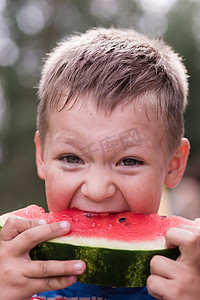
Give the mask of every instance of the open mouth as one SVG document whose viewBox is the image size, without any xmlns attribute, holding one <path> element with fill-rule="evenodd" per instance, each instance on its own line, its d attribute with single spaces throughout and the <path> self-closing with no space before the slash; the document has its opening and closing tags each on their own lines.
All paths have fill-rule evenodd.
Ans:
<svg viewBox="0 0 200 300">
<path fill-rule="evenodd" d="M 79 209 L 74 207 L 74 209 L 76 209 L 83 212 L 86 217 L 90 218 L 94 216 L 100 216 L 104 217 L 105 216 L 114 215 L 116 214 L 128 212 L 128 210 L 124 211 L 97 211 L 81 210 Z"/>
</svg>

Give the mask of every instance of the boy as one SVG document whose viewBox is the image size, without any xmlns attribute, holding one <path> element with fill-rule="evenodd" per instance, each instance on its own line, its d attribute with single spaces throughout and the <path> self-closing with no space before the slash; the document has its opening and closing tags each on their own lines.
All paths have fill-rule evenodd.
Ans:
<svg viewBox="0 0 200 300">
<path fill-rule="evenodd" d="M 131 30 L 109 29 L 98 28 L 89 31 L 82 35 L 72 37 L 56 48 L 49 57 L 43 69 L 39 90 L 40 103 L 38 108 L 37 131 L 35 136 L 37 169 L 39 177 L 45 180 L 46 193 L 49 210 L 54 211 L 75 207 L 82 210 L 100 213 L 129 211 L 147 214 L 158 212 L 163 186 L 174 187 L 180 180 L 183 175 L 189 151 L 189 141 L 183 137 L 184 131 L 183 113 L 186 107 L 188 90 L 186 70 L 177 54 L 161 41 L 151 40 Z M 157 256 L 151 260 L 151 274 L 147 282 L 148 293 L 145 287 L 137 289 L 132 288 L 122 289 L 107 288 L 74 283 L 77 275 L 85 272 L 86 264 L 81 261 L 51 261 L 45 262 L 31 261 L 28 254 L 31 248 L 42 241 L 65 234 L 70 231 L 70 224 L 64 222 L 47 225 L 44 220 L 26 221 L 13 217 L 8 220 L 1 233 L 0 261 L 1 289 L 1 298 L 9 300 L 27 300 L 35 293 L 44 293 L 36 295 L 30 299 L 155 299 L 200 299 L 200 232 L 198 228 L 183 227 L 169 230 L 166 235 L 166 247 L 179 246 L 181 254 L 177 261 Z"/>
</svg>

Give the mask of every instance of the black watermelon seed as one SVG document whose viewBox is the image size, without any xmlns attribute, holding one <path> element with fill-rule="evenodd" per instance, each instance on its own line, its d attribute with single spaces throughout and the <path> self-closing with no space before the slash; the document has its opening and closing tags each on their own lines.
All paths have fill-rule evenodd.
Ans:
<svg viewBox="0 0 200 300">
<path fill-rule="evenodd" d="M 123 217 L 119 219 L 120 224 L 121 223 L 125 221 L 126 219 L 127 218 Z"/>
</svg>

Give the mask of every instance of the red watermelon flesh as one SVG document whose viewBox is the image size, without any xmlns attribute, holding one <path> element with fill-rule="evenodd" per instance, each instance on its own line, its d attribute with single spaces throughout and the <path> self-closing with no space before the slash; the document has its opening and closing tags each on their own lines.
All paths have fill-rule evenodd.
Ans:
<svg viewBox="0 0 200 300">
<path fill-rule="evenodd" d="M 81 211 L 77 209 L 68 209 L 58 212 L 45 213 L 44 209 L 35 205 L 31 205 L 25 208 L 10 213 L 28 219 L 46 219 L 48 223 L 60 222 L 64 220 L 67 221 L 71 224 L 71 231 L 66 235 L 71 236 L 91 237 L 100 238 L 105 238 L 109 240 L 114 240 L 126 242 L 137 241 L 152 241 L 152 240 L 164 237 L 166 232 L 169 228 L 177 227 L 181 225 L 200 226 L 200 219 L 196 219 L 195 221 L 188 220 L 184 218 L 176 216 L 166 217 L 155 214 L 146 215 L 140 214 L 135 214 L 130 212 L 98 214 L 96 213 Z"/>
<path fill-rule="evenodd" d="M 153 214 L 148 215 L 136 214 L 129 212 L 102 214 L 80 211 L 76 209 L 69 209 L 55 213 L 51 212 L 47 213 L 41 208 L 35 205 L 31 205 L 26 208 L 22 209 L 0 216 L 0 227 L 2 227 L 10 214 L 14 214 L 27 219 L 46 219 L 49 223 L 63 221 L 68 221 L 71 225 L 71 231 L 67 235 L 49 240 L 41 243 L 35 247 L 30 252 L 30 257 L 34 260 L 84 260 L 87 266 L 86 271 L 78 277 L 78 281 L 89 284 L 93 284 L 120 287 L 135 287 L 144 286 L 150 273 L 150 261 L 154 255 L 162 255 L 174 260 L 180 255 L 178 248 L 170 249 L 166 249 L 164 235 L 169 228 L 181 225 L 200 226 L 200 219 L 193 221 L 187 220 L 183 218 L 173 216 L 168 218 Z"/>
</svg>

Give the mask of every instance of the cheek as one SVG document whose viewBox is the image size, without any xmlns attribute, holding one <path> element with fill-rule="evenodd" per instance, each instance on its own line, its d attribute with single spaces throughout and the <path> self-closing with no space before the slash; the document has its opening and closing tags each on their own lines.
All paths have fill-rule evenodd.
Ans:
<svg viewBox="0 0 200 300">
<path fill-rule="evenodd" d="M 143 175 L 139 180 L 135 180 L 131 182 L 128 187 L 124 187 L 124 195 L 132 212 L 137 213 L 149 214 L 150 213 L 157 213 L 159 206 L 162 193 L 162 185 L 159 178 L 147 178 Z"/>
<path fill-rule="evenodd" d="M 47 202 L 49 210 L 50 211 L 54 211 L 54 212 L 62 210 L 67 209 L 71 200 L 76 192 L 78 187 L 78 183 L 74 180 L 73 180 L 71 176 L 64 176 L 64 173 L 61 177 L 57 176 L 48 176 L 48 180 L 47 178 L 45 183 L 46 193 Z"/>
</svg>

